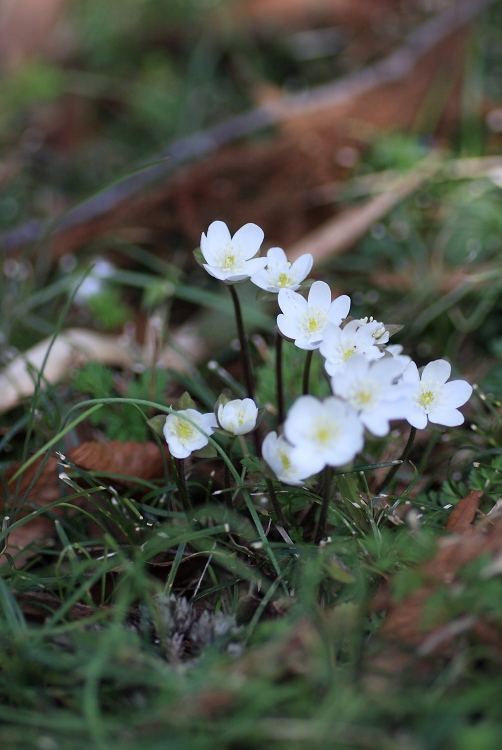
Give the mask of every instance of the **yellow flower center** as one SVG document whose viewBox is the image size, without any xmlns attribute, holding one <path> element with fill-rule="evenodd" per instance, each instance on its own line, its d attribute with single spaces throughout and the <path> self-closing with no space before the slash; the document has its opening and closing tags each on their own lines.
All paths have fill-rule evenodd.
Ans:
<svg viewBox="0 0 502 750">
<path fill-rule="evenodd" d="M 428 390 L 423 390 L 418 397 L 417 401 L 419 406 L 427 413 L 429 412 L 430 408 L 433 404 L 438 402 L 438 392 L 429 388 Z"/>
<path fill-rule="evenodd" d="M 238 271 L 242 269 L 243 263 L 242 254 L 239 249 L 235 248 L 233 245 L 229 244 L 218 254 L 216 261 L 217 266 L 224 271 Z"/>
<path fill-rule="evenodd" d="M 321 427 L 317 430 L 316 435 L 316 437 L 317 441 L 321 443 L 327 443 L 330 437 L 330 432 L 328 428 L 326 427 Z"/>
<path fill-rule="evenodd" d="M 232 270 L 235 266 L 235 255 L 231 254 L 227 255 L 226 254 L 223 260 L 222 267 L 225 270 Z"/>
<path fill-rule="evenodd" d="M 178 437 L 182 443 L 185 441 L 191 441 L 195 433 L 195 430 L 192 425 L 185 420 L 178 417 L 176 425 L 176 432 Z"/>
<path fill-rule="evenodd" d="M 341 357 L 343 361 L 346 361 L 350 359 L 355 355 L 357 350 L 355 346 L 354 346 L 344 349 L 340 346 L 341 353 Z"/>
<path fill-rule="evenodd" d="M 288 287 L 291 283 L 291 278 L 289 274 L 284 272 L 278 275 L 277 282 L 277 286 L 282 287 Z"/>
<path fill-rule="evenodd" d="M 289 456 L 285 453 L 281 453 L 279 457 L 283 467 L 284 471 L 290 470 L 291 466 L 291 462 Z"/>
<path fill-rule="evenodd" d="M 302 330 L 308 338 L 315 334 L 322 333 L 328 321 L 327 315 L 321 311 L 314 311 L 307 314 L 306 316 L 300 324 Z"/>
</svg>

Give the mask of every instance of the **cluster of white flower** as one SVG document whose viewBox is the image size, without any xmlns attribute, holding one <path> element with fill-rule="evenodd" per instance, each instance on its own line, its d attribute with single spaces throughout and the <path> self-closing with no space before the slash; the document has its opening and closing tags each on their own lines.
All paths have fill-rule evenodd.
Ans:
<svg viewBox="0 0 502 750">
<path fill-rule="evenodd" d="M 461 425 L 464 418 L 458 409 L 469 399 L 473 388 L 464 380 L 449 381 L 451 365 L 442 359 L 431 362 L 423 368 L 421 376 L 415 363 L 402 353 L 402 347 L 389 345 L 389 329 L 383 323 L 370 319 L 348 319 L 351 301 L 347 294 L 332 300 L 331 288 L 323 281 L 313 282 L 306 300 L 297 290 L 312 268 L 313 258 L 308 253 L 290 264 L 282 248 L 270 248 L 265 259 L 256 257 L 264 237 L 263 231 L 254 224 L 246 224 L 232 238 L 224 222 L 216 221 L 211 224 L 206 235 L 202 234 L 201 249 L 206 270 L 214 277 L 230 284 L 249 279 L 265 291 L 277 293 L 281 312 L 277 318 L 277 326 L 281 334 L 300 348 L 309 351 L 318 349 L 325 362 L 325 369 L 330 378 L 332 395 L 323 400 L 310 395 L 299 396 L 288 411 L 280 434 L 269 432 L 262 444 L 263 458 L 279 480 L 289 485 L 300 485 L 327 466 L 342 467 L 350 463 L 363 448 L 365 430 L 378 437 L 388 435 L 391 420 L 406 420 L 413 428 L 422 429 L 430 422 L 447 426 Z M 256 428 L 258 409 L 252 398 L 234 400 L 218 406 L 216 415 L 199 413 L 191 409 L 168 416 L 163 431 L 173 455 L 180 458 L 207 444 L 209 436 L 218 427 L 235 436 L 247 434 Z"/>
</svg>

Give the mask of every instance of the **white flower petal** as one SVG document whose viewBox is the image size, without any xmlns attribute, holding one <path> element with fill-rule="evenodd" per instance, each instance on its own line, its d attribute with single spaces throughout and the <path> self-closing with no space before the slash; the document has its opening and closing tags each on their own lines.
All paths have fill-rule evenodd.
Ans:
<svg viewBox="0 0 502 750">
<path fill-rule="evenodd" d="M 281 310 L 286 316 L 293 318 L 298 319 L 306 313 L 308 309 L 308 303 L 303 296 L 289 289 L 280 289 L 278 296 L 278 303 Z"/>
<path fill-rule="evenodd" d="M 341 295 L 332 302 L 329 308 L 328 313 L 329 320 L 336 325 L 339 325 L 349 314 L 351 303 L 350 297 L 346 295 Z"/>
<path fill-rule="evenodd" d="M 312 268 L 313 264 L 313 256 L 309 253 L 303 254 L 297 258 L 297 260 L 293 262 L 292 267 L 296 276 L 302 281 L 306 278 Z"/>
<path fill-rule="evenodd" d="M 329 285 L 322 281 L 315 281 L 310 288 L 308 296 L 308 306 L 322 309 L 327 311 L 331 304 L 331 291 Z"/>
<path fill-rule="evenodd" d="M 441 407 L 430 411 L 428 417 L 430 422 L 433 423 L 445 426 L 452 427 L 461 425 L 464 421 L 464 417 L 459 410 L 452 408 L 441 408 Z"/>
<path fill-rule="evenodd" d="M 262 270 L 255 273 L 251 276 L 251 280 L 253 284 L 266 291 L 271 291 L 269 277 L 266 268 Z"/>
<path fill-rule="evenodd" d="M 207 264 L 203 264 L 204 269 L 213 277 L 219 280 L 226 280 L 228 273 L 215 266 L 211 266 Z M 247 276 L 243 277 L 247 279 Z"/>
<path fill-rule="evenodd" d="M 246 278 L 259 272 L 264 270 L 267 264 L 267 258 L 257 257 L 259 258 L 254 258 L 245 262 Z"/>
<path fill-rule="evenodd" d="M 301 331 L 297 322 L 297 321 L 280 313 L 277 317 L 277 326 L 279 330 L 283 336 L 294 341 L 301 335 Z"/>
<path fill-rule="evenodd" d="M 429 363 L 423 369 L 421 378 L 422 382 L 426 382 L 433 381 L 439 384 L 445 384 L 451 373 L 451 367 L 450 363 L 442 359 L 440 359 Z"/>
<path fill-rule="evenodd" d="M 259 250 L 264 238 L 264 232 L 260 227 L 253 223 L 248 223 L 239 229 L 234 235 L 232 239 L 232 243 L 234 247 L 239 249 L 245 260 L 247 260 L 255 256 Z"/>
<path fill-rule="evenodd" d="M 214 221 L 208 228 L 207 236 L 203 233 L 201 237 L 201 252 L 209 265 L 214 265 L 216 261 L 216 254 L 220 248 L 225 246 L 231 242 L 231 236 L 227 225 L 221 221 Z"/>
<path fill-rule="evenodd" d="M 443 400 L 443 405 L 448 407 L 457 408 L 463 405 L 468 401 L 472 394 L 472 386 L 464 380 L 457 380 L 449 382 L 444 385 L 442 390 Z"/>
<path fill-rule="evenodd" d="M 405 369 L 403 373 L 403 382 L 410 383 L 416 385 L 420 384 L 420 375 L 418 371 L 418 367 L 414 361 L 410 361 L 408 365 Z"/>
<path fill-rule="evenodd" d="M 424 411 L 414 405 L 410 405 L 408 409 L 405 417 L 409 424 L 417 429 L 424 429 L 427 425 L 428 418 Z"/>
<path fill-rule="evenodd" d="M 286 254 L 282 248 L 278 247 L 271 247 L 267 252 L 267 257 L 269 264 L 276 264 L 280 265 L 288 263 L 287 259 Z"/>
</svg>

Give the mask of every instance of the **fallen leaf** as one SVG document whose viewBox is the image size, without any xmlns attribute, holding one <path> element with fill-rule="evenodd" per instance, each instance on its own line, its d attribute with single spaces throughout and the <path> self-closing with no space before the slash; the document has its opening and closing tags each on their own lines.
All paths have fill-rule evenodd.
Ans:
<svg viewBox="0 0 502 750">
<path fill-rule="evenodd" d="M 139 479 L 148 480 L 159 478 L 164 475 L 164 465 L 163 458 L 156 443 L 149 442 L 143 443 L 114 441 L 107 443 L 90 441 L 68 451 L 63 458 L 54 455 L 40 458 L 26 469 L 16 481 L 11 479 L 21 467 L 20 463 L 13 464 L 5 471 L 3 485 L 8 491 L 8 495 L 0 495 L 0 512 L 3 516 L 8 515 L 12 523 L 34 511 L 57 501 L 61 496 L 61 486 L 60 473 L 66 469 L 65 464 L 66 460 L 77 467 L 91 472 L 121 475 L 116 481 L 129 485 Z M 52 518 L 43 514 L 30 519 L 10 532 L 8 538 L 7 552 L 15 557 L 16 564 L 22 564 L 34 554 L 33 547 L 44 538 L 54 533 L 54 522 Z M 57 516 L 62 513 L 55 506 L 50 513 Z"/>
<path fill-rule="evenodd" d="M 482 492 L 472 491 L 463 501 L 457 517 L 451 522 L 449 530 L 455 529 L 456 536 L 440 538 L 433 558 L 419 568 L 424 582 L 400 603 L 391 602 L 378 635 L 378 641 L 385 646 L 373 659 L 373 666 L 377 667 L 390 676 L 400 673 L 419 657 L 440 656 L 447 659 L 453 655 L 456 637 L 468 631 L 482 643 L 496 644 L 498 649 L 502 651 L 502 629 L 491 621 L 489 613 L 482 617 L 469 611 L 455 613 L 455 617 L 451 618 L 447 607 L 442 611 L 435 610 L 435 619 L 431 622 L 428 604 L 432 596 L 446 587 L 452 590 L 456 583 L 460 583 L 461 575 L 466 566 L 485 555 L 489 555 L 495 562 L 502 556 L 502 517 L 496 517 L 493 522 L 487 517 L 475 527 L 471 526 Z M 488 564 L 480 576 L 500 575 L 499 567 Z"/>
<path fill-rule="evenodd" d="M 473 523 L 479 506 L 479 501 L 484 492 L 477 490 L 473 490 L 464 498 L 459 501 L 449 516 L 446 526 L 446 531 L 456 534 L 462 534 L 474 531 Z"/>
</svg>

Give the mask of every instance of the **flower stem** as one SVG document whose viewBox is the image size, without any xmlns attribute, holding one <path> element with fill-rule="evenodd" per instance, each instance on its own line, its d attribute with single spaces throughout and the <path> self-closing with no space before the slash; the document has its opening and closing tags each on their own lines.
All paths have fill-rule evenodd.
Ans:
<svg viewBox="0 0 502 750">
<path fill-rule="evenodd" d="M 240 302 L 236 291 L 234 285 L 230 284 L 228 286 L 233 301 L 237 327 L 240 344 L 243 370 L 247 393 L 250 398 L 254 399 L 254 382 L 250 356 L 247 339 L 244 327 Z"/>
<path fill-rule="evenodd" d="M 303 376 L 303 384 L 302 391 L 303 395 L 307 395 L 309 392 L 309 385 L 311 364 L 314 350 L 308 350 L 306 356 L 304 367 Z"/>
<path fill-rule="evenodd" d="M 185 464 L 185 460 L 175 458 L 174 460 L 178 482 L 177 482 L 184 509 L 188 510 L 192 508 L 192 504 L 190 500 L 187 482 L 186 483 Z"/>
<path fill-rule="evenodd" d="M 277 517 L 278 522 L 284 529 L 288 528 L 282 509 L 277 499 L 274 486 L 272 481 L 269 477 L 265 477 L 266 482 L 270 501 Z"/>
<path fill-rule="evenodd" d="M 232 488 L 231 475 L 230 470 L 226 462 L 224 464 L 224 479 L 225 499 L 227 505 L 230 509 L 234 509 L 232 494 Z"/>
<path fill-rule="evenodd" d="M 323 480 L 323 494 L 320 514 L 319 517 L 315 537 L 315 544 L 319 545 L 324 537 L 325 529 L 328 516 L 329 507 L 332 495 L 331 491 L 333 479 L 333 472 L 331 467 L 327 466 L 324 471 Z"/>
<path fill-rule="evenodd" d="M 411 427 L 407 443 L 400 457 L 390 469 L 378 489 L 376 494 L 380 494 L 388 485 L 400 467 L 407 459 L 413 445 L 416 433 L 416 428 Z"/>
<path fill-rule="evenodd" d="M 280 333 L 276 332 L 276 359 L 275 363 L 276 367 L 276 394 L 277 398 L 278 420 L 279 424 L 284 423 L 284 403 L 283 380 L 283 360 L 282 356 L 283 350 L 283 339 Z"/>
</svg>

